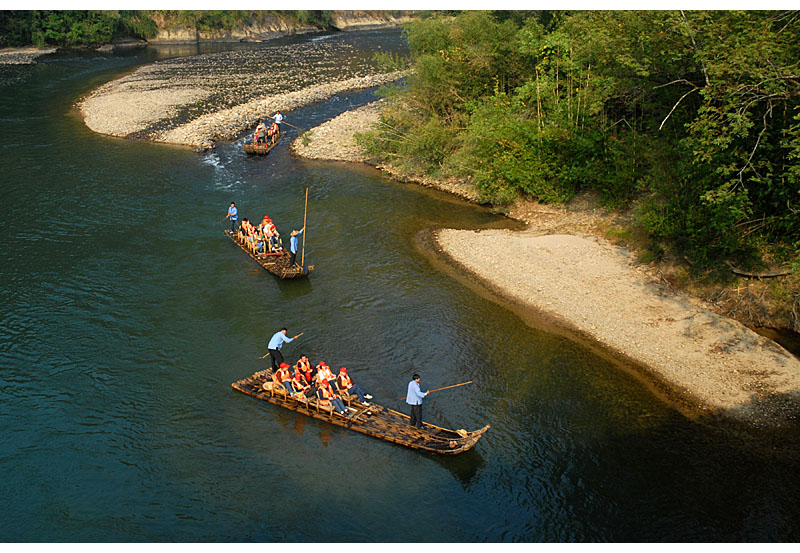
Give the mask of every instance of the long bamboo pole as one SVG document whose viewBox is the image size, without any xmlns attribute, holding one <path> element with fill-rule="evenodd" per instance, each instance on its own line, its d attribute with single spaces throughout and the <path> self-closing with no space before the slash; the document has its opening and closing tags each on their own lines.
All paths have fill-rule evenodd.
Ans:
<svg viewBox="0 0 800 553">
<path fill-rule="evenodd" d="M 291 124 L 284 120 L 283 120 L 280 122 L 298 130 L 300 130 L 299 128 Z M 267 116 L 274 120 L 275 118 L 271 116 Z"/>
<path fill-rule="evenodd" d="M 431 393 L 451 388 L 463 386 L 471 383 L 474 381 L 470 381 L 462 383 L 459 384 L 442 387 L 427 391 L 429 392 L 427 393 Z M 406 399 L 406 395 L 402 397 L 397 399 L 399 400 L 397 401 Z"/>
<path fill-rule="evenodd" d="M 469 384 L 473 382 L 474 381 L 470 381 L 462 383 L 459 384 L 442 387 L 435 389 L 431 390 L 430 389 L 428 393 L 430 393 L 447 389 L 461 386 Z"/>
<path fill-rule="evenodd" d="M 308 191 L 308 186 L 306 189 L 305 200 L 304 212 L 303 235 L 302 247 L 301 260 L 301 267 L 304 266 L 304 250 L 306 235 L 307 234 L 306 227 L 307 213 Z"/>
</svg>

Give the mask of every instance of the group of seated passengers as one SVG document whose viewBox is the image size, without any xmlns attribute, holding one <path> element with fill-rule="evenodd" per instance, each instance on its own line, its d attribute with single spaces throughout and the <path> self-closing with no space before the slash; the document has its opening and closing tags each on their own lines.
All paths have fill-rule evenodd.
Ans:
<svg viewBox="0 0 800 553">
<path fill-rule="evenodd" d="M 239 238 L 247 243 L 250 249 L 260 255 L 265 255 L 268 253 L 276 253 L 282 251 L 282 244 L 279 233 L 275 225 L 266 214 L 259 225 L 255 226 L 246 218 L 243 219 L 239 229 Z"/>
<path fill-rule="evenodd" d="M 271 125 L 268 130 L 263 121 L 257 125 L 253 138 L 254 143 L 259 144 L 263 144 L 268 141 L 271 145 L 275 142 L 278 136 L 278 125 L 275 121 Z"/>
<path fill-rule="evenodd" d="M 360 402 L 366 406 L 370 405 L 367 400 L 372 399 L 371 395 L 365 393 L 362 388 L 353 382 L 345 367 L 341 367 L 338 375 L 334 376 L 329 366 L 323 360 L 313 368 L 306 355 L 302 355 L 296 364 L 292 367 L 286 363 L 282 363 L 272 378 L 275 385 L 283 387 L 290 395 L 302 399 L 306 399 L 317 396 L 321 405 L 332 405 L 337 412 L 343 415 L 347 413 L 341 394 L 345 393 L 357 396 Z M 290 372 L 293 367 L 295 373 Z"/>
</svg>

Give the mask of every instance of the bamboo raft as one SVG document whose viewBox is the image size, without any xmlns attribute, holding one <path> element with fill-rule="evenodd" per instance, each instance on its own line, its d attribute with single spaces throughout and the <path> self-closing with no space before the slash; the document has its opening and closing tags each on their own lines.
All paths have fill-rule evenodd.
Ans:
<svg viewBox="0 0 800 553">
<path fill-rule="evenodd" d="M 271 369 L 266 370 L 254 373 L 251 377 L 232 383 L 233 388 L 246 394 L 301 414 L 377 438 L 416 449 L 439 454 L 453 455 L 470 450 L 490 427 L 489 425 L 472 432 L 445 429 L 425 422 L 421 429 L 410 425 L 410 417 L 404 414 L 374 403 L 367 405 L 361 404 L 355 396 L 342 397 L 348 408 L 348 416 L 340 415 L 330 406 L 322 406 L 317 399 L 301 399 L 291 396 L 280 386 L 275 386 L 271 378 Z"/>
<path fill-rule="evenodd" d="M 310 265 L 302 267 L 296 264 L 290 265 L 290 254 L 284 250 L 278 253 L 259 254 L 254 251 L 246 241 L 239 238 L 238 233 L 233 233 L 229 230 L 224 230 L 225 234 L 229 237 L 243 250 L 261 266 L 269 272 L 282 279 L 289 279 L 300 278 L 306 276 L 314 269 L 314 265 Z"/>
<path fill-rule="evenodd" d="M 280 140 L 282 133 L 278 132 L 278 134 L 275 140 L 271 145 L 266 143 L 262 144 L 247 143 L 243 144 L 243 148 L 246 153 L 251 154 L 255 154 L 264 155 L 268 154 L 271 149 L 275 147 Z"/>
</svg>

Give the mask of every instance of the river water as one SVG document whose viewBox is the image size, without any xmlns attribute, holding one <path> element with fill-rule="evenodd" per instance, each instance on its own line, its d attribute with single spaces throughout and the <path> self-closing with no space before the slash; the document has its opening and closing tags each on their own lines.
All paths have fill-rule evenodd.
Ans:
<svg viewBox="0 0 800 553">
<path fill-rule="evenodd" d="M 139 50 L 116 56 L 53 55 L 34 66 L 0 70 L 2 216 L 0 220 L 0 541 L 366 541 L 796 541 L 800 535 L 800 477 L 796 437 L 739 438 L 717 428 L 686 419 L 630 375 L 585 346 L 533 324 L 451 275 L 414 244 L 418 231 L 431 227 L 509 227 L 509 221 L 442 193 L 391 181 L 366 166 L 293 159 L 285 139 L 268 157 L 250 158 L 228 142 L 206 155 L 177 147 L 109 138 L 89 132 L 72 106 L 83 93 L 145 62 L 200 52 L 175 47 Z M 411 373 L 420 372 L 425 389 L 471 380 L 474 384 L 432 395 L 424 404 L 425 420 L 456 429 L 493 425 L 473 451 L 452 458 L 428 455 L 305 418 L 238 393 L 229 384 L 263 367 L 268 337 L 282 326 L 305 336 L 283 349 L 292 362 L 301 352 L 337 368 L 344 365 L 376 401 L 398 409 Z M 308 280 L 281 282 L 259 268 L 224 235 L 221 219 L 232 200 L 248 218 L 272 217 L 284 235 L 301 226 L 305 189 L 309 190 L 306 260 L 318 267 Z M 288 121 L 305 130 L 372 98 L 372 91 L 361 90 L 285 114 Z M 328 39 L 355 45 L 397 44 L 397 32 L 353 33 Z"/>
</svg>

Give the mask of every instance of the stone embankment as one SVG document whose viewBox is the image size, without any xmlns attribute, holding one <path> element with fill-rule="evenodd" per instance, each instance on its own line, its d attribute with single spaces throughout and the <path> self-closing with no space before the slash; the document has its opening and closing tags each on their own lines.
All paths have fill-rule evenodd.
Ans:
<svg viewBox="0 0 800 553">
<path fill-rule="evenodd" d="M 736 321 L 713 312 L 705 303 L 666 286 L 648 267 L 637 263 L 631 253 L 600 238 L 604 217 L 589 210 L 565 210 L 529 203 L 515 207 L 510 215 L 530 224 L 526 231 L 440 229 L 433 234 L 442 253 L 504 297 L 535 311 L 560 327 L 601 346 L 615 357 L 637 366 L 642 376 L 688 413 L 715 415 L 757 426 L 781 426 L 800 417 L 800 361 L 776 343 L 761 336 Z M 292 143 L 293 152 L 305 158 L 370 162 L 352 139 L 353 132 L 363 132 L 379 122 L 380 106 L 378 102 L 341 115 L 308 132 L 305 142 L 301 136 Z M 475 191 L 463 183 L 444 183 L 431 179 L 425 184 L 474 199 Z"/>
<path fill-rule="evenodd" d="M 285 36 L 325 31 L 318 27 L 302 24 L 287 18 L 283 18 L 278 15 L 266 19 L 262 22 L 244 26 L 238 26 L 231 29 L 202 30 L 170 24 L 160 14 L 153 14 L 159 29 L 155 37 L 147 41 L 152 44 L 181 44 L 203 42 L 262 42 Z M 347 31 L 397 26 L 411 19 L 408 15 L 397 16 L 389 12 L 356 10 L 335 10 L 331 13 L 334 29 Z"/>
<path fill-rule="evenodd" d="M 404 15 L 396 16 L 390 13 L 378 11 L 339 10 L 332 12 L 333 24 L 337 29 L 350 31 L 364 29 L 372 29 L 382 27 L 398 26 L 412 19 L 409 15 Z"/>
<path fill-rule="evenodd" d="M 31 47 L 27 48 L 8 48 L 0 49 L 0 65 L 23 65 L 36 63 L 38 57 L 56 52 L 57 48 L 40 48 Z"/>
</svg>

